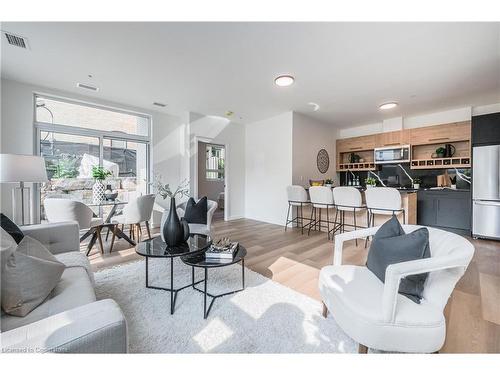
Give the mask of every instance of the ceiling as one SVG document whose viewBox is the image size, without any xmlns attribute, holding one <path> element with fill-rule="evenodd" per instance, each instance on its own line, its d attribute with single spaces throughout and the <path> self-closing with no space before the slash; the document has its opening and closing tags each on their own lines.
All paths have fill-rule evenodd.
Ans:
<svg viewBox="0 0 500 375">
<path fill-rule="evenodd" d="M 223 115 L 229 110 L 234 112 L 233 119 L 245 123 L 268 118 L 286 111 L 294 110 L 340 127 L 379 121 L 387 118 L 420 114 L 444 109 L 500 102 L 500 23 L 141 23 L 2 23 L 2 30 L 27 37 L 30 50 L 9 46 L 2 37 L 2 77 L 58 89 L 161 112 L 192 111 L 208 115 Z M 273 84 L 274 76 L 288 72 L 297 78 L 291 87 L 279 87 Z M 391 100 L 399 101 L 399 107 L 383 112 L 378 109 L 379 104 Z M 100 89 L 96 94 L 76 87 L 77 82 L 97 85 Z M 308 102 L 316 103 L 321 107 L 315 113 Z M 152 102 L 167 103 L 164 109 L 153 106 Z"/>
</svg>

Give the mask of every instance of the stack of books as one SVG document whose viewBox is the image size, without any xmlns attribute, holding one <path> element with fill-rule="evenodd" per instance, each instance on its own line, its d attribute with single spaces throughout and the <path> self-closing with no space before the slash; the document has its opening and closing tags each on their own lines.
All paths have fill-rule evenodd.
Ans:
<svg viewBox="0 0 500 375">
<path fill-rule="evenodd" d="M 205 254 L 206 259 L 212 261 L 216 261 L 233 260 L 234 256 L 238 250 L 238 242 L 231 242 L 229 238 L 224 238 L 219 240 L 208 249 Z"/>
</svg>

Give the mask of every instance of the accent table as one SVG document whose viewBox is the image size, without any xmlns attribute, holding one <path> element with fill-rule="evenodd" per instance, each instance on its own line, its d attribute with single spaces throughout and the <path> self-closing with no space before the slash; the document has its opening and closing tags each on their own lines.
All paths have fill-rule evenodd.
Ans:
<svg viewBox="0 0 500 375">
<path fill-rule="evenodd" d="M 245 290 L 245 275 L 244 258 L 248 252 L 246 250 L 240 243 L 237 251 L 232 259 L 221 259 L 216 261 L 208 259 L 208 261 L 205 256 L 205 252 L 192 255 L 186 255 L 181 257 L 181 260 L 187 265 L 192 267 L 192 285 L 194 289 L 204 294 L 204 319 L 207 318 L 214 302 L 218 298 L 239 292 Z M 216 268 L 223 267 L 235 264 L 241 262 L 242 270 L 242 288 L 228 292 L 216 295 L 211 294 L 207 292 L 208 272 L 208 268 Z M 194 283 L 194 267 L 203 268 L 204 270 L 204 279 Z M 204 281 L 204 289 L 202 290 L 197 288 L 196 284 Z M 207 310 L 207 296 L 212 298 Z"/>
<path fill-rule="evenodd" d="M 170 300 L 171 314 L 173 314 L 175 309 L 175 304 L 178 292 L 188 287 L 193 286 L 204 281 L 194 282 L 194 275 L 191 283 L 180 288 L 174 288 L 174 281 L 173 277 L 174 273 L 174 258 L 185 256 L 193 256 L 197 254 L 203 254 L 213 242 L 209 236 L 198 234 L 192 234 L 185 243 L 174 247 L 170 247 L 159 237 L 139 243 L 136 247 L 136 253 L 145 257 L 145 276 L 147 288 L 163 290 L 170 292 Z M 170 259 L 170 283 L 169 287 L 154 286 L 149 284 L 149 272 L 148 268 L 149 258 L 166 258 Z"/>
</svg>

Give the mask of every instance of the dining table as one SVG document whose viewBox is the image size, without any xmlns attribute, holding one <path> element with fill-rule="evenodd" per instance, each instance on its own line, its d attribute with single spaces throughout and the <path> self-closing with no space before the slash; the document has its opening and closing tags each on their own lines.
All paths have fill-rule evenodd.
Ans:
<svg viewBox="0 0 500 375">
<path fill-rule="evenodd" d="M 102 229 L 106 228 L 113 233 L 109 252 L 113 251 L 112 250 L 115 238 L 123 239 L 128 242 L 132 246 L 136 246 L 136 243 L 120 229 L 118 225 L 111 222 L 112 219 L 116 214 L 118 210 L 129 202 L 116 199 L 114 200 L 105 200 L 98 202 L 84 202 L 89 208 L 98 208 L 98 214 L 93 213 L 95 217 L 103 217 L 104 214 L 104 208 L 110 208 L 109 213 L 107 214 L 105 219 L 103 218 L 103 223 L 90 228 L 86 233 L 81 236 L 80 241 L 81 242 L 90 236 L 92 236 L 87 248 L 87 257 L 97 240 L 103 253 L 104 249 L 101 236 Z"/>
</svg>

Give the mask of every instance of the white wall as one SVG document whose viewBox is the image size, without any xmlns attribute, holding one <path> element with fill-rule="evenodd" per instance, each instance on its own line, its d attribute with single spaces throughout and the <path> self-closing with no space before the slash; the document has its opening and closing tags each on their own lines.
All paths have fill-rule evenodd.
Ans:
<svg viewBox="0 0 500 375">
<path fill-rule="evenodd" d="M 246 177 L 245 192 L 245 212 L 247 218 L 283 225 L 287 209 L 286 188 L 292 181 L 292 154 L 293 112 L 287 112 L 272 118 L 246 125 L 245 152 Z"/>
<path fill-rule="evenodd" d="M 226 190 L 225 197 L 227 203 L 225 209 L 225 217 L 229 220 L 245 217 L 245 126 L 241 124 L 235 123 L 224 117 L 216 116 L 206 116 L 191 112 L 189 115 L 189 140 L 190 164 L 189 168 L 191 177 L 191 190 L 196 196 L 197 190 L 197 176 L 198 140 L 225 145 L 226 149 L 226 161 L 225 165 L 226 179 Z"/>
<path fill-rule="evenodd" d="M 336 177 L 336 162 L 335 143 L 337 134 L 337 130 L 329 124 L 323 123 L 299 113 L 293 112 L 293 120 L 292 167 L 292 180 L 293 184 L 305 186 L 309 186 L 309 179 L 323 179 Z M 329 155 L 330 163 L 328 171 L 324 174 L 319 171 L 317 167 L 317 154 L 320 149 L 326 149 Z"/>
</svg>

